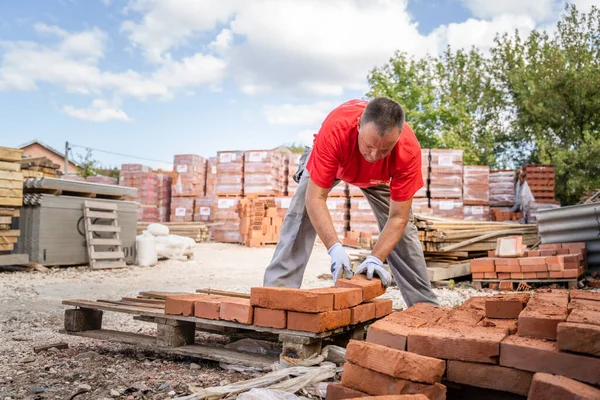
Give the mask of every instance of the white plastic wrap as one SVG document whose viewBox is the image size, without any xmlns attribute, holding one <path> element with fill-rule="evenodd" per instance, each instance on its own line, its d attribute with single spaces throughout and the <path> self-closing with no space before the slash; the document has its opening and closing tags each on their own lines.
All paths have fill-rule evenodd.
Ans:
<svg viewBox="0 0 600 400">
<path fill-rule="evenodd" d="M 155 237 L 156 247 L 157 254 L 159 258 L 180 258 L 186 256 L 193 256 L 196 243 L 193 239 L 176 235 L 170 235 L 166 236 L 159 236 Z"/>
<path fill-rule="evenodd" d="M 162 224 L 156 223 L 153 223 L 149 224 L 147 228 L 146 228 L 148 232 L 154 236 L 165 236 L 169 235 L 169 230 L 168 226 Z"/>
<path fill-rule="evenodd" d="M 144 267 L 153 266 L 157 264 L 158 260 L 157 247 L 155 241 L 155 237 L 149 232 L 146 229 L 141 235 L 136 236 L 136 242 L 138 265 Z"/>
</svg>

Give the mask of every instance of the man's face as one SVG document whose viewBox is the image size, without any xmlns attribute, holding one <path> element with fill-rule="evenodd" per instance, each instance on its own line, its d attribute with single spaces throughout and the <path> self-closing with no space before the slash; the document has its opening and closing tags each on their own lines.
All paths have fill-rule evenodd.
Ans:
<svg viewBox="0 0 600 400">
<path fill-rule="evenodd" d="M 359 118 L 358 127 L 359 132 L 358 139 L 359 149 L 364 158 L 369 162 L 373 163 L 386 157 L 391 152 L 398 141 L 401 133 L 401 129 L 395 129 L 386 133 L 383 137 L 379 135 L 376 125 L 372 122 L 362 125 Z"/>
</svg>

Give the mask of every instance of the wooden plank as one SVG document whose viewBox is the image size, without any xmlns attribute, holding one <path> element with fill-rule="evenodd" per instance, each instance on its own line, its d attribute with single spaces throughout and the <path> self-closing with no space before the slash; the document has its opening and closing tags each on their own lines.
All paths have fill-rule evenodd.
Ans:
<svg viewBox="0 0 600 400">
<path fill-rule="evenodd" d="M 100 238 L 95 238 L 88 241 L 90 242 L 89 244 L 93 246 L 113 246 L 122 245 L 122 241 L 118 239 Z"/>
<path fill-rule="evenodd" d="M 22 157 L 23 153 L 23 149 L 19 149 L 4 147 L 0 147 L 0 161 L 5 161 L 9 162 L 20 161 Z"/>
<path fill-rule="evenodd" d="M 17 163 L 13 163 L 4 161 L 0 161 L 0 170 L 7 171 L 15 171 L 17 172 L 21 170 L 21 165 Z"/>
<path fill-rule="evenodd" d="M 12 180 L 4 179 L 0 177 L 0 187 L 4 188 L 5 189 L 16 189 L 23 188 L 23 181 L 22 179 L 18 180 Z"/>
<path fill-rule="evenodd" d="M 162 305 L 160 304 L 143 303 L 134 301 L 120 300 L 104 300 L 100 299 L 99 302 L 105 302 L 111 304 L 116 304 L 134 306 L 139 306 L 156 309 L 164 310 L 164 302 Z"/>
<path fill-rule="evenodd" d="M 0 224 L 11 224 L 12 222 L 12 217 L 8 216 L 0 216 Z M 1 234 L 2 234 L 1 230 L 0 233 Z"/>
<path fill-rule="evenodd" d="M 110 225 L 105 225 L 91 224 L 93 225 L 89 226 L 89 230 L 95 232 L 121 232 L 121 228 L 119 227 L 114 226 Z"/>
<path fill-rule="evenodd" d="M 0 265 L 6 266 L 11 265 L 20 265 L 27 264 L 29 261 L 29 255 L 25 254 L 10 254 L 6 255 L 0 255 Z"/>
<path fill-rule="evenodd" d="M 126 268 L 127 264 L 123 261 L 102 261 L 100 262 L 94 262 L 90 264 L 90 267 L 95 270 L 106 269 Z"/>
<path fill-rule="evenodd" d="M 113 220 L 118 218 L 118 215 L 112 212 L 91 211 L 87 211 L 86 216 L 86 217 L 91 218 L 97 218 Z"/>
<path fill-rule="evenodd" d="M 19 237 L 20 235 L 20 230 L 3 230 L 5 231 L 0 231 L 0 236 L 11 237 Z"/>
<path fill-rule="evenodd" d="M 98 330 L 91 330 L 79 332 L 62 332 L 71 335 L 115 342 L 138 346 L 143 346 L 150 347 L 154 350 L 163 351 L 168 353 L 187 356 L 245 366 L 268 369 L 271 365 L 279 360 L 279 357 L 259 354 L 248 353 L 244 353 L 220 347 L 195 344 L 187 345 L 179 347 L 164 347 L 156 345 L 156 337 L 152 336 L 126 332 L 122 332 L 111 330 L 102 329 Z"/>
<path fill-rule="evenodd" d="M 2 231 L 0 231 L 0 244 L 15 244 L 17 243 L 19 238 L 17 237 L 6 237 L 2 235 Z"/>
<path fill-rule="evenodd" d="M 134 298 L 127 297 L 123 297 L 122 299 L 123 301 L 127 301 L 134 302 L 151 304 L 160 305 L 164 306 L 165 302 L 164 300 L 150 299 L 142 298 L 138 297 Z"/>
<path fill-rule="evenodd" d="M 0 197 L 0 206 L 22 206 L 22 198 L 1 197 Z"/>
<path fill-rule="evenodd" d="M 218 290 L 208 288 L 206 289 L 197 289 L 196 292 L 210 295 L 227 296 L 232 297 L 245 298 L 249 299 L 251 295 L 244 293 L 242 293 L 226 291 Z"/>
<path fill-rule="evenodd" d="M 0 251 L 10 251 L 14 250 L 14 244 L 1 244 L 0 242 Z"/>
<path fill-rule="evenodd" d="M 151 291 L 147 291 L 145 292 L 141 292 L 140 291 L 139 296 L 146 298 L 163 300 L 167 300 L 165 299 L 170 296 L 189 295 L 193 293 L 185 292 L 171 292 Z"/>
<path fill-rule="evenodd" d="M 0 188 L 0 197 L 15 198 L 22 198 L 23 196 L 23 188 L 11 189 Z"/>
<path fill-rule="evenodd" d="M 21 172 L 11 171 L 1 171 L 0 169 L 0 179 L 2 179 L 12 181 L 21 181 L 23 180 L 23 176 Z"/>
<path fill-rule="evenodd" d="M 15 211 L 18 209 L 12 208 L 0 208 L 0 216 L 13 216 Z"/>
<path fill-rule="evenodd" d="M 92 259 L 96 260 L 123 259 L 125 256 L 123 251 L 108 252 L 98 252 L 92 251 L 91 256 Z"/>
<path fill-rule="evenodd" d="M 90 201 L 84 201 L 84 206 L 90 209 L 104 210 L 117 211 L 118 209 L 118 205 L 113 203 L 106 203 Z"/>
</svg>

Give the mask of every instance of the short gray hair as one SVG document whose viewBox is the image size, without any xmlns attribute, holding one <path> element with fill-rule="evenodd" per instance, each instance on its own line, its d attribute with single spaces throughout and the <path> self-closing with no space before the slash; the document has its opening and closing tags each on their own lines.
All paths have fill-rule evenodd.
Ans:
<svg viewBox="0 0 600 400">
<path fill-rule="evenodd" d="M 371 100 L 366 107 L 361 118 L 361 123 L 363 126 L 372 121 L 376 126 L 379 132 L 379 136 L 384 136 L 391 130 L 396 128 L 402 130 L 405 120 L 405 113 L 401 105 L 397 102 L 389 98 L 383 97 L 378 97 Z"/>
</svg>

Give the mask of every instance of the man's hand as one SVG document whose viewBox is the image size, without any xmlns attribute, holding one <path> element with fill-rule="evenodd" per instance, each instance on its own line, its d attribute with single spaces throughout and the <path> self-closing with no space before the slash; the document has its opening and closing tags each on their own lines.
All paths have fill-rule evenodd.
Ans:
<svg viewBox="0 0 600 400">
<path fill-rule="evenodd" d="M 371 280 L 375 273 L 381 281 L 384 287 L 388 287 L 392 282 L 392 277 L 389 272 L 387 272 L 383 266 L 383 262 L 374 256 L 370 255 L 365 260 L 356 271 L 355 275 L 362 274 L 366 273 L 367 279 Z"/>
<path fill-rule="evenodd" d="M 352 279 L 352 273 L 350 265 L 350 260 L 347 254 L 340 243 L 338 242 L 328 249 L 328 253 L 331 258 L 331 272 L 333 276 L 334 285 L 340 277 L 344 277 L 347 279 Z"/>
</svg>

